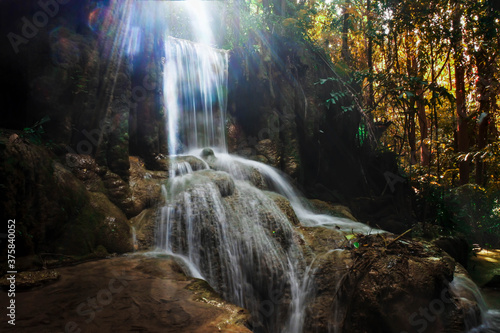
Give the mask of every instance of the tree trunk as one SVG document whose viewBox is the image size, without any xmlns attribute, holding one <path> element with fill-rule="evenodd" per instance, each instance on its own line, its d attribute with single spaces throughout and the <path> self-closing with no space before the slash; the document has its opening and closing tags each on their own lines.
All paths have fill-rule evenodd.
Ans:
<svg viewBox="0 0 500 333">
<path fill-rule="evenodd" d="M 462 11 L 460 8 L 456 8 L 453 17 L 453 46 L 455 54 L 454 56 L 455 76 L 456 104 L 457 126 L 457 147 L 459 152 L 463 154 L 467 153 L 469 150 L 469 136 L 468 131 L 469 125 L 469 121 L 466 110 L 465 99 L 465 79 L 464 56 L 464 51 L 462 45 L 462 29 L 460 21 L 462 15 Z M 469 174 L 470 172 L 469 159 L 459 161 L 459 171 L 460 183 L 461 185 L 469 183 Z"/>
<path fill-rule="evenodd" d="M 478 127 L 478 150 L 485 148 L 487 144 L 488 132 L 488 125 L 490 116 L 489 112 L 483 116 L 481 116 L 481 120 Z M 485 181 L 484 172 L 485 168 L 484 163 L 481 158 L 481 153 L 476 158 L 476 184 L 483 186 L 485 185 Z"/>
<path fill-rule="evenodd" d="M 416 164 L 418 160 L 417 158 L 416 137 L 416 126 L 415 119 L 416 111 L 414 106 L 414 102 L 412 104 L 409 109 L 410 109 L 409 114 L 409 123 L 408 138 L 410 149 L 410 165 L 412 165 Z"/>
<path fill-rule="evenodd" d="M 417 92 L 417 100 L 416 100 L 418 116 L 420 132 L 421 148 L 420 146 L 421 154 L 421 166 L 428 166 L 430 162 L 430 151 L 429 146 L 427 142 L 428 136 L 428 123 L 425 110 L 425 106 L 423 93 L 424 93 L 421 87 Z"/>
<path fill-rule="evenodd" d="M 485 148 L 487 144 L 487 140 L 488 124 L 490 116 L 489 112 L 490 112 L 489 102 L 490 98 L 488 90 L 489 82 L 487 77 L 488 65 L 488 59 L 485 50 L 482 48 L 475 53 L 476 64 L 478 75 L 476 86 L 479 107 L 478 110 L 479 118 L 477 142 L 478 150 Z M 481 154 L 476 155 L 476 184 L 483 185 L 484 181 L 484 164 L 481 158 Z"/>
<path fill-rule="evenodd" d="M 373 76 L 373 44 L 372 29 L 371 0 L 367 0 L 367 27 L 368 31 L 367 38 L 368 43 L 367 48 L 367 62 L 369 74 L 368 85 L 368 95 L 366 101 L 366 106 L 369 112 L 373 111 L 374 103 L 374 99 Z"/>
<path fill-rule="evenodd" d="M 349 12 L 350 0 L 346 0 L 344 5 L 343 14 L 343 18 L 342 39 L 342 48 L 341 55 L 347 66 L 350 66 L 350 54 L 348 42 L 349 20 Z"/>
<path fill-rule="evenodd" d="M 411 92 L 415 95 L 409 99 L 409 105 L 408 109 L 409 117 L 409 123 L 408 140 L 410 148 L 410 164 L 412 165 L 418 162 L 417 154 L 416 141 L 416 129 L 415 116 L 419 113 L 418 106 L 418 100 L 419 96 L 416 87 L 412 83 L 410 86 Z M 406 58 L 406 69 L 408 77 L 416 77 L 418 72 L 418 63 L 414 48 L 415 42 L 415 36 L 411 33 L 407 31 L 405 40 Z M 424 111 L 425 114 L 425 108 Z"/>
</svg>

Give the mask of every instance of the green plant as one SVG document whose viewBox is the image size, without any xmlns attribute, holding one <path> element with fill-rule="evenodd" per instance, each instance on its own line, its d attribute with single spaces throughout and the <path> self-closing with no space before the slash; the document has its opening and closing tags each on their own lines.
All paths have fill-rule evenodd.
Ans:
<svg viewBox="0 0 500 333">
<path fill-rule="evenodd" d="M 82 74 L 80 70 L 76 70 L 74 74 L 70 76 L 72 77 L 71 78 L 74 82 L 74 89 L 73 94 L 77 95 L 81 93 L 88 94 L 88 89 L 89 79 L 83 74 Z"/>
<path fill-rule="evenodd" d="M 47 122 L 51 120 L 49 116 L 45 116 L 34 124 L 33 126 L 24 128 L 21 137 L 27 138 L 29 141 L 35 144 L 42 144 L 42 136 L 45 132 L 42 125 Z"/>
</svg>

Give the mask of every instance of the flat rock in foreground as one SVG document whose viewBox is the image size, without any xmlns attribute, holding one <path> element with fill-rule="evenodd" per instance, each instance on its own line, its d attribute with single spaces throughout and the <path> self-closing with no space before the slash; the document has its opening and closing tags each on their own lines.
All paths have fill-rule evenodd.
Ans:
<svg viewBox="0 0 500 333">
<path fill-rule="evenodd" d="M 16 293 L 16 316 L 15 327 L 10 325 L 3 319 L 0 325 L 0 331 L 33 332 L 69 332 L 73 333 L 108 332 L 195 332 L 203 333 L 218 332 L 251 332 L 244 326 L 248 319 L 248 315 L 246 311 L 219 298 L 204 281 L 186 277 L 173 259 L 141 256 L 132 256 L 101 260 L 58 269 L 61 278 L 52 284 L 26 291 Z M 8 299 L 4 289 L 0 300 L 0 306 L 5 309 Z"/>
</svg>

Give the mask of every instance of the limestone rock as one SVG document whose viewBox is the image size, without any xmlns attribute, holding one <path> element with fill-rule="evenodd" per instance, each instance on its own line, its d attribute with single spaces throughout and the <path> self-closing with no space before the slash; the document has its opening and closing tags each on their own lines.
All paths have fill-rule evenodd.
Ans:
<svg viewBox="0 0 500 333">
<path fill-rule="evenodd" d="M 145 165 L 148 170 L 159 171 L 165 171 L 170 174 L 172 165 L 178 165 L 183 163 L 187 163 L 193 171 L 200 170 L 207 168 L 207 164 L 200 158 L 193 156 L 179 156 L 171 157 L 160 154 L 156 156 L 155 155 L 154 159 Z M 171 170 L 177 174 L 178 170 Z"/>
<path fill-rule="evenodd" d="M 317 213 L 330 215 L 349 219 L 353 221 L 358 221 L 352 214 L 349 208 L 345 206 L 336 204 L 331 204 L 327 202 L 315 199 L 311 199 L 313 200 L 309 200 L 312 205 Z"/>
<path fill-rule="evenodd" d="M 79 265 L 60 268 L 56 271 L 62 277 L 57 281 L 43 287 L 16 294 L 16 304 L 24 304 L 16 309 L 16 330 L 23 331 L 58 332 L 65 328 L 79 329 L 83 332 L 123 332 L 137 330 L 148 332 L 184 332 L 203 333 L 230 332 L 251 333 L 247 327 L 249 316 L 247 311 L 223 300 L 203 282 L 185 276 L 177 263 L 168 257 L 127 256 L 84 263 Z M 0 324 L 0 331 L 9 331 L 10 326 L 5 319 Z M 78 315 L 78 309 L 89 312 Z M 95 312 L 92 303 L 99 307 Z"/>
<path fill-rule="evenodd" d="M 130 158 L 130 178 L 129 182 L 131 199 L 134 204 L 134 209 L 131 215 L 135 216 L 145 209 L 156 206 L 161 199 L 161 185 L 168 177 L 167 173 L 159 171 L 154 171 L 146 170 L 144 161 L 137 157 L 132 156 Z"/>
<path fill-rule="evenodd" d="M 102 171 L 88 158 L 79 158 L 73 173 L 57 161 L 46 148 L 24 140 L 18 140 L 5 144 L 9 139 L 1 137 L 0 142 L 0 154 L 3 162 L 0 166 L 0 181 L 5 187 L 8 194 L 2 202 L 2 213 L 5 220 L 16 218 L 16 228 L 19 233 L 16 239 L 16 253 L 18 257 L 47 253 L 84 256 L 94 252 L 99 245 L 104 245 L 109 252 L 126 252 L 132 250 L 131 237 L 127 220 L 123 213 L 100 192 L 91 192 L 86 188 L 93 189 L 93 185 L 99 184 L 98 175 Z M 27 265 L 39 264 L 35 260 Z M 84 182 L 77 178 L 75 172 Z"/>
<path fill-rule="evenodd" d="M 18 288 L 24 290 L 42 286 L 56 281 L 60 278 L 60 274 L 55 270 L 43 270 L 41 271 L 27 271 L 19 272 L 15 277 L 15 281 L 16 289 Z M 0 286 L 8 290 L 11 283 L 7 278 L 11 275 L 9 274 L 3 276 L 0 280 Z"/>
<path fill-rule="evenodd" d="M 228 173 L 220 171 L 204 170 L 197 173 L 207 177 L 216 185 L 219 190 L 222 197 L 225 197 L 234 194 L 235 185 L 233 179 Z"/>
<path fill-rule="evenodd" d="M 154 248 L 155 244 L 155 235 L 157 220 L 157 216 L 158 210 L 155 206 L 154 208 L 145 209 L 139 214 L 131 219 L 130 222 L 132 226 L 135 230 L 136 236 L 137 246 L 136 250 L 150 250 Z"/>
<path fill-rule="evenodd" d="M 264 156 L 268 161 L 270 165 L 277 167 L 279 162 L 278 150 L 276 146 L 276 143 L 274 143 L 269 139 L 265 139 L 260 141 L 255 145 L 255 148 L 258 154 Z"/>
<path fill-rule="evenodd" d="M 95 161 L 91 156 L 87 155 L 81 155 L 69 153 L 65 155 L 65 163 L 76 177 L 85 184 L 88 191 L 97 192 L 104 192 L 105 188 L 101 178 L 106 172 L 106 169 L 99 167 Z"/>
<path fill-rule="evenodd" d="M 292 225 L 296 226 L 300 225 L 300 222 L 293 209 L 288 199 L 281 195 L 274 192 L 272 192 L 266 191 L 265 193 L 271 198 L 278 207 L 285 215 L 288 219 Z"/>
<path fill-rule="evenodd" d="M 90 193 L 90 205 L 95 209 L 98 214 L 100 213 L 102 217 L 96 231 L 94 231 L 97 237 L 97 243 L 105 247 L 106 250 L 110 253 L 123 253 L 133 251 L 132 240 L 132 236 L 130 228 L 130 224 L 126 217 L 119 208 L 112 204 L 104 194 L 100 193 Z"/>
<path fill-rule="evenodd" d="M 355 240 L 359 244 L 358 248 L 346 246 L 346 242 L 341 240 L 335 230 L 326 230 L 322 228 L 301 228 L 306 244 L 315 254 L 315 278 L 316 288 L 314 298 L 308 311 L 309 315 L 306 324 L 306 331 L 323 332 L 330 332 L 333 327 L 343 332 L 416 332 L 414 322 L 408 319 L 421 308 L 429 307 L 429 304 L 440 297 L 442 291 L 446 290 L 454 275 L 455 263 L 447 254 L 430 244 L 406 240 L 395 240 L 390 234 L 369 236 L 357 235 Z M 433 333 L 441 327 L 449 327 L 451 318 L 459 308 L 450 300 L 435 321 L 425 323 Z M 455 319 L 463 324 L 464 318 L 463 314 Z"/>
</svg>

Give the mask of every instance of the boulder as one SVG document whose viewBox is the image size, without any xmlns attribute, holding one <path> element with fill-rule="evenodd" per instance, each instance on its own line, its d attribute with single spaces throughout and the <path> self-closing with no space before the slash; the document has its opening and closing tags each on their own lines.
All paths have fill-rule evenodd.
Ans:
<svg viewBox="0 0 500 333">
<path fill-rule="evenodd" d="M 450 256 L 463 266 L 467 268 L 470 252 L 469 245 L 467 241 L 464 237 L 454 236 L 442 236 L 432 241 L 432 243 L 448 253 Z"/>
<path fill-rule="evenodd" d="M 206 177 L 217 186 L 222 197 L 231 196 L 234 192 L 235 188 L 235 184 L 233 178 L 227 173 L 222 171 L 205 170 L 198 172 L 198 174 Z"/>
<path fill-rule="evenodd" d="M 269 139 L 265 139 L 260 141 L 255 145 L 255 151 L 256 149 L 258 155 L 261 155 L 265 157 L 270 165 L 275 167 L 279 167 L 278 166 L 280 160 L 280 156 L 278 154 L 278 150 L 276 144 Z"/>
<path fill-rule="evenodd" d="M 462 308 L 470 309 L 478 304 L 460 304 L 449 298 L 458 297 L 449 293 L 451 289 L 449 285 L 453 279 L 456 265 L 454 260 L 443 251 L 429 243 L 398 239 L 389 234 L 373 235 L 357 235 L 350 242 L 338 231 L 319 227 L 309 228 L 300 227 L 305 242 L 304 247 L 309 259 L 314 259 L 313 266 L 315 287 L 308 310 L 308 314 L 305 325 L 306 332 L 330 332 L 334 330 L 340 332 L 378 332 L 383 333 L 416 332 L 424 326 L 428 332 L 437 332 L 443 327 L 457 327 L 463 331 L 466 320 Z M 432 310 L 439 305 L 432 320 L 423 320 L 419 309 Z"/>
<path fill-rule="evenodd" d="M 266 191 L 265 190 L 265 194 L 269 196 L 274 202 L 278 207 L 285 215 L 288 219 L 292 225 L 296 226 L 300 225 L 300 222 L 294 211 L 292 206 L 291 205 L 289 200 L 283 196 L 274 192 Z"/>
<path fill-rule="evenodd" d="M 332 204 L 327 202 L 316 199 L 312 199 L 308 201 L 313 205 L 315 212 L 322 214 L 326 214 L 339 217 L 347 218 L 353 221 L 358 221 L 353 215 L 349 208 L 345 206 L 336 204 Z"/>
</svg>

